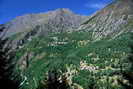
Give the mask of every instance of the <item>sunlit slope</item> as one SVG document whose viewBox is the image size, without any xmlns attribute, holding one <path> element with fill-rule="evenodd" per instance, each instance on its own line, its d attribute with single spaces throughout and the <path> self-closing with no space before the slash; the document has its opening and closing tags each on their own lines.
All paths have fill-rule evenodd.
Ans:
<svg viewBox="0 0 133 89">
<path fill-rule="evenodd" d="M 102 38 L 111 37 L 113 39 L 121 34 L 125 33 L 126 32 L 131 32 L 133 29 L 133 23 L 132 25 L 133 19 L 133 9 L 132 11 L 133 5 L 133 1 L 131 0 L 115 0 L 110 4 L 108 5 L 104 8 L 94 14 L 80 26 L 79 30 L 90 31 L 94 32 L 93 35 L 93 37 L 97 40 L 101 39 Z"/>
</svg>

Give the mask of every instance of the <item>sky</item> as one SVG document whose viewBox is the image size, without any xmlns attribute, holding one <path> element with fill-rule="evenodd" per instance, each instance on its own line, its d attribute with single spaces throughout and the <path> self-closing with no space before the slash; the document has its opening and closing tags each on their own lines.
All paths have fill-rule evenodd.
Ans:
<svg viewBox="0 0 133 89">
<path fill-rule="evenodd" d="M 3 24 L 13 19 L 18 16 L 21 16 L 26 14 L 35 13 L 40 13 L 49 11 L 54 10 L 60 8 L 68 8 L 74 12 L 75 13 L 83 15 L 90 15 L 101 9 L 107 5 L 108 4 L 112 2 L 112 0 L 0 0 L 0 24 Z"/>
</svg>

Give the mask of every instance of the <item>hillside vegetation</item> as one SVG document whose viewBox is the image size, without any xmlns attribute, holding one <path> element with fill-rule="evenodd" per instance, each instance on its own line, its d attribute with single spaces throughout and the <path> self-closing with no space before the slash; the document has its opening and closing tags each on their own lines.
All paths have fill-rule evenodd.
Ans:
<svg viewBox="0 0 133 89">
<path fill-rule="evenodd" d="M 15 51 L 15 58 L 12 59 L 15 64 L 13 70 L 14 77 L 18 79 L 20 83 L 19 85 L 19 89 L 133 89 L 133 70 L 132 72 L 133 66 L 133 36 L 132 31 L 133 33 L 133 0 L 114 0 L 114 1 L 96 13 L 91 16 L 83 16 L 77 15 L 67 9 L 58 9 L 54 11 L 51 11 L 47 13 L 35 14 L 31 14 L 20 16 L 6 24 L 2 25 L 7 33 L 5 37 L 9 37 L 12 41 L 12 50 Z M 16 76 L 19 75 L 19 77 Z"/>
<path fill-rule="evenodd" d="M 133 42 L 130 38 L 131 35 L 127 33 L 121 35 L 113 40 L 108 38 L 97 41 L 93 40 L 93 36 L 92 38 L 90 32 L 86 32 L 80 31 L 82 32 L 78 32 L 66 33 L 49 35 L 48 37 L 37 37 L 30 38 L 32 39 L 25 44 L 24 44 L 22 48 L 18 49 L 16 56 L 16 61 L 17 59 L 18 63 L 16 66 L 16 71 L 17 71 L 22 74 L 21 75 L 23 79 L 20 89 L 36 89 L 40 86 L 43 86 L 43 88 L 49 89 L 48 86 L 47 82 L 48 82 L 50 76 L 54 78 L 53 79 L 52 83 L 55 79 L 55 75 L 57 77 L 56 81 L 62 83 L 64 78 L 65 79 L 65 83 L 69 86 L 70 89 L 124 89 L 118 81 L 121 80 L 125 83 L 129 83 L 127 82 L 129 81 L 124 79 L 121 73 L 121 71 L 128 71 L 130 67 L 130 64 L 128 60 L 126 60 L 130 51 L 129 44 Z M 64 89 L 62 88 L 56 88 L 59 89 Z"/>
</svg>

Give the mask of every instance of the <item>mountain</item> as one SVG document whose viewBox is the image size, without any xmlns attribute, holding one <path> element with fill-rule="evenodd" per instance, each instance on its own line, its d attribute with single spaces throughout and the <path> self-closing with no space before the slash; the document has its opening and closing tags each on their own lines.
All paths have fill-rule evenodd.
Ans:
<svg viewBox="0 0 133 89">
<path fill-rule="evenodd" d="M 13 20 L 6 24 L 6 27 L 8 31 L 7 34 L 10 35 L 15 34 L 21 32 L 25 32 L 25 31 L 27 32 L 31 30 L 37 26 L 38 25 L 40 26 L 42 30 L 41 29 L 41 33 L 43 33 L 43 35 L 47 33 L 48 32 L 65 32 L 69 29 L 74 29 L 78 27 L 79 27 L 79 26 L 83 21 L 86 17 L 84 16 L 77 15 L 73 13 L 73 12 L 68 9 L 62 8 L 63 9 L 58 9 L 54 11 L 50 11 L 46 13 L 33 14 L 29 14 L 22 16 L 17 17 Z"/>
<path fill-rule="evenodd" d="M 131 55 L 131 50 L 129 46 L 133 44 L 133 39 L 131 38 L 133 30 L 133 13 L 132 9 L 133 5 L 133 0 L 116 0 L 104 8 L 97 12 L 91 16 L 81 16 L 73 14 L 70 10 L 64 9 L 58 9 L 44 14 L 40 14 L 28 15 L 18 17 L 14 20 L 6 24 L 0 26 L 1 29 L 6 27 L 8 35 L 13 41 L 16 41 L 12 45 L 17 47 L 14 47 L 16 52 L 14 60 L 16 63 L 15 73 L 20 74 L 22 78 L 20 86 L 20 89 L 81 89 L 125 89 L 121 84 L 132 86 L 129 80 L 122 75 L 122 73 L 128 71 L 129 73 L 132 63 L 126 59 Z M 11 34 L 9 33 L 14 32 Z"/>
<path fill-rule="evenodd" d="M 82 25 L 79 29 L 80 30 L 88 31 L 93 32 L 93 35 L 94 39 L 98 39 L 97 40 L 106 37 L 104 38 L 108 37 L 112 37 L 112 39 L 113 39 L 121 34 L 125 32 L 131 32 L 133 29 L 133 9 L 132 11 L 133 5 L 133 0 L 116 0 L 114 1 L 106 7 L 101 10 L 97 12 L 93 15 L 84 23 Z"/>
</svg>

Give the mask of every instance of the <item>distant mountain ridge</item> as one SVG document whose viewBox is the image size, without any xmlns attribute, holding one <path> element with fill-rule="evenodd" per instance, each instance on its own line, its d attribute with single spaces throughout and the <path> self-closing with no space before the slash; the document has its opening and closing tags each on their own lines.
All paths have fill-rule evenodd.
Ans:
<svg viewBox="0 0 133 89">
<path fill-rule="evenodd" d="M 20 35 L 16 38 L 18 42 L 20 39 L 25 41 L 26 40 L 31 38 L 32 35 L 32 37 L 37 36 L 47 36 L 48 34 L 55 33 L 71 32 L 76 31 L 84 31 L 92 33 L 87 37 L 89 37 L 91 36 L 95 41 L 100 40 L 105 38 L 114 39 L 124 33 L 133 31 L 133 9 L 132 11 L 133 5 L 133 0 L 115 0 L 104 8 L 97 12 L 91 16 L 83 16 L 74 14 L 73 12 L 68 9 L 64 8 L 61 8 L 54 11 L 50 11 L 46 13 L 33 14 L 29 14 L 22 16 L 20 16 L 4 25 L 5 28 L 7 32 L 7 35 L 5 36 L 10 36 L 18 34 Z M 23 34 L 19 34 L 20 33 L 21 33 Z"/>
<path fill-rule="evenodd" d="M 63 8 L 55 10 L 56 11 L 50 11 L 46 13 L 33 14 L 29 14 L 22 16 L 20 16 L 6 24 L 5 25 L 6 29 L 8 30 L 7 33 L 8 36 L 21 32 L 29 32 L 35 28 L 36 26 L 40 26 L 38 33 L 42 35 L 46 35 L 49 33 L 57 33 L 69 31 L 76 31 L 80 30 L 85 31 L 89 31 L 94 32 L 93 35 L 94 39 L 98 40 L 104 38 L 108 37 L 112 37 L 114 38 L 118 36 L 122 33 L 125 32 L 132 31 L 133 13 L 133 9 L 132 11 L 133 5 L 133 0 L 116 0 L 91 16 L 82 16 L 74 14 L 73 12 L 68 9 Z"/>
<path fill-rule="evenodd" d="M 87 16 L 82 16 L 74 14 L 73 12 L 68 9 L 64 8 L 60 8 L 62 9 L 58 9 L 54 11 L 50 11 L 46 13 L 32 14 L 28 14 L 23 16 L 19 16 L 15 18 L 15 19 L 11 21 L 4 25 L 6 26 L 8 31 L 7 34 L 10 35 L 15 34 L 21 32 L 29 31 L 36 27 L 38 25 L 40 25 L 43 30 L 43 33 L 50 31 L 53 32 L 64 32 L 69 29 L 74 29 L 80 26 L 80 25 L 84 20 L 86 17 Z"/>
</svg>

